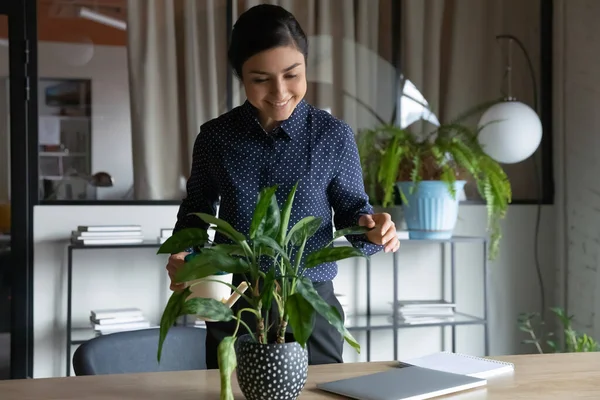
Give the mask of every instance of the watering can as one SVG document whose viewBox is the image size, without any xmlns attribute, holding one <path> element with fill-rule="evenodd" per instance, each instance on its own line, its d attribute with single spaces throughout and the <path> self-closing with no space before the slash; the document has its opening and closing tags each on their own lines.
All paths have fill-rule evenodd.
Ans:
<svg viewBox="0 0 600 400">
<path fill-rule="evenodd" d="M 248 286 L 245 281 L 241 283 L 237 286 L 237 291 L 231 292 L 231 287 L 226 284 L 232 285 L 233 274 L 220 271 L 216 274 L 192 281 L 186 282 L 186 286 L 190 288 L 191 293 L 188 299 L 195 298 L 211 298 L 222 302 L 230 308 L 237 302 L 243 293 L 247 290 Z M 198 253 L 190 253 L 184 258 L 186 263 Z"/>
</svg>

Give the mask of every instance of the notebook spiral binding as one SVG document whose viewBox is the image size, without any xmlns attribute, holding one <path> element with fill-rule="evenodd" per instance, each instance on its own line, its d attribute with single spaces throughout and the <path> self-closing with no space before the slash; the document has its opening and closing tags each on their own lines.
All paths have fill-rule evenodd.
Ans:
<svg viewBox="0 0 600 400">
<path fill-rule="evenodd" d="M 507 362 L 498 360 L 474 356 L 466 354 L 447 351 L 443 351 L 442 353 L 450 354 L 470 359 L 492 363 L 493 363 L 505 366 L 514 366 L 514 364 L 512 363 Z"/>
</svg>

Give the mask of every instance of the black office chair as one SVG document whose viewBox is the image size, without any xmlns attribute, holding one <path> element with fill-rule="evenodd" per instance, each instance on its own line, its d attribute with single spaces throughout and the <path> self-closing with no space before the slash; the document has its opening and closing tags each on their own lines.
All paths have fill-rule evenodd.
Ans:
<svg viewBox="0 0 600 400">
<path fill-rule="evenodd" d="M 157 353 L 159 333 L 159 329 L 155 328 L 113 333 L 97 337 L 80 345 L 75 352 L 73 358 L 73 366 L 75 374 L 79 376 L 84 375 L 116 374 L 167 371 L 196 370 L 206 369 L 205 352 L 206 331 L 204 328 L 184 327 L 175 326 L 171 328 L 164 343 L 160 365 L 157 361 Z"/>
</svg>

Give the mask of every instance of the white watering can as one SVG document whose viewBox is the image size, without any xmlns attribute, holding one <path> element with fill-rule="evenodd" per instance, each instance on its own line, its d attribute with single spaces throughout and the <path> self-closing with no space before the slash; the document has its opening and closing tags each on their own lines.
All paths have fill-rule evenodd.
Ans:
<svg viewBox="0 0 600 400">
<path fill-rule="evenodd" d="M 195 298 L 211 298 L 220 301 L 230 308 L 237 302 L 243 293 L 247 290 L 248 286 L 245 281 L 241 283 L 237 286 L 237 291 L 231 292 L 231 287 L 225 284 L 226 283 L 230 285 L 232 284 L 233 274 L 229 273 L 228 274 L 218 275 L 213 275 L 186 283 L 190 289 L 191 293 L 188 299 Z M 211 321 L 210 319 L 198 318 L 207 321 Z"/>
</svg>

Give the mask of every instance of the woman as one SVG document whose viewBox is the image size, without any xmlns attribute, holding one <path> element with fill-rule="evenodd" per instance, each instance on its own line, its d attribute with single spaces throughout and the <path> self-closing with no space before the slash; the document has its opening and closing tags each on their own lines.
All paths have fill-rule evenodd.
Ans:
<svg viewBox="0 0 600 400">
<path fill-rule="evenodd" d="M 369 256 L 381 250 L 396 251 L 399 246 L 395 226 L 388 213 L 374 214 L 364 189 L 361 169 L 354 135 L 349 126 L 326 112 L 313 107 L 304 100 L 307 88 L 306 67 L 308 48 L 306 36 L 294 16 L 279 6 L 259 5 L 247 10 L 234 25 L 228 55 L 230 64 L 244 86 L 247 99 L 244 104 L 202 125 L 194 146 L 192 169 L 187 185 L 187 196 L 181 204 L 175 230 L 191 227 L 207 228 L 200 218 L 188 215 L 197 211 L 215 215 L 217 202 L 220 197 L 219 216 L 241 232 L 248 232 L 258 193 L 264 187 L 278 185 L 277 197 L 281 206 L 294 184 L 299 181 L 290 222 L 291 226 L 307 215 L 322 217 L 322 226 L 307 243 L 305 252 L 324 246 L 332 239 L 332 208 L 336 230 L 359 224 L 373 229 L 362 236 L 348 236 L 352 244 Z M 310 364 L 342 362 L 343 337 L 323 318 L 317 315 L 312 335 L 307 343 Z M 338 272 L 336 263 L 326 263 L 305 272 L 322 298 L 344 314 L 334 294 L 332 281 Z M 217 347 L 221 339 L 232 334 L 234 323 L 207 323 L 207 368 L 217 368 Z M 174 275 L 188 253 L 171 255 L 167 266 L 173 290 L 181 290 L 184 285 L 173 283 Z M 214 242 L 225 243 L 226 238 L 217 233 Z M 234 308 L 245 307 L 241 299 Z M 234 277 L 234 285 L 241 280 Z"/>
</svg>

